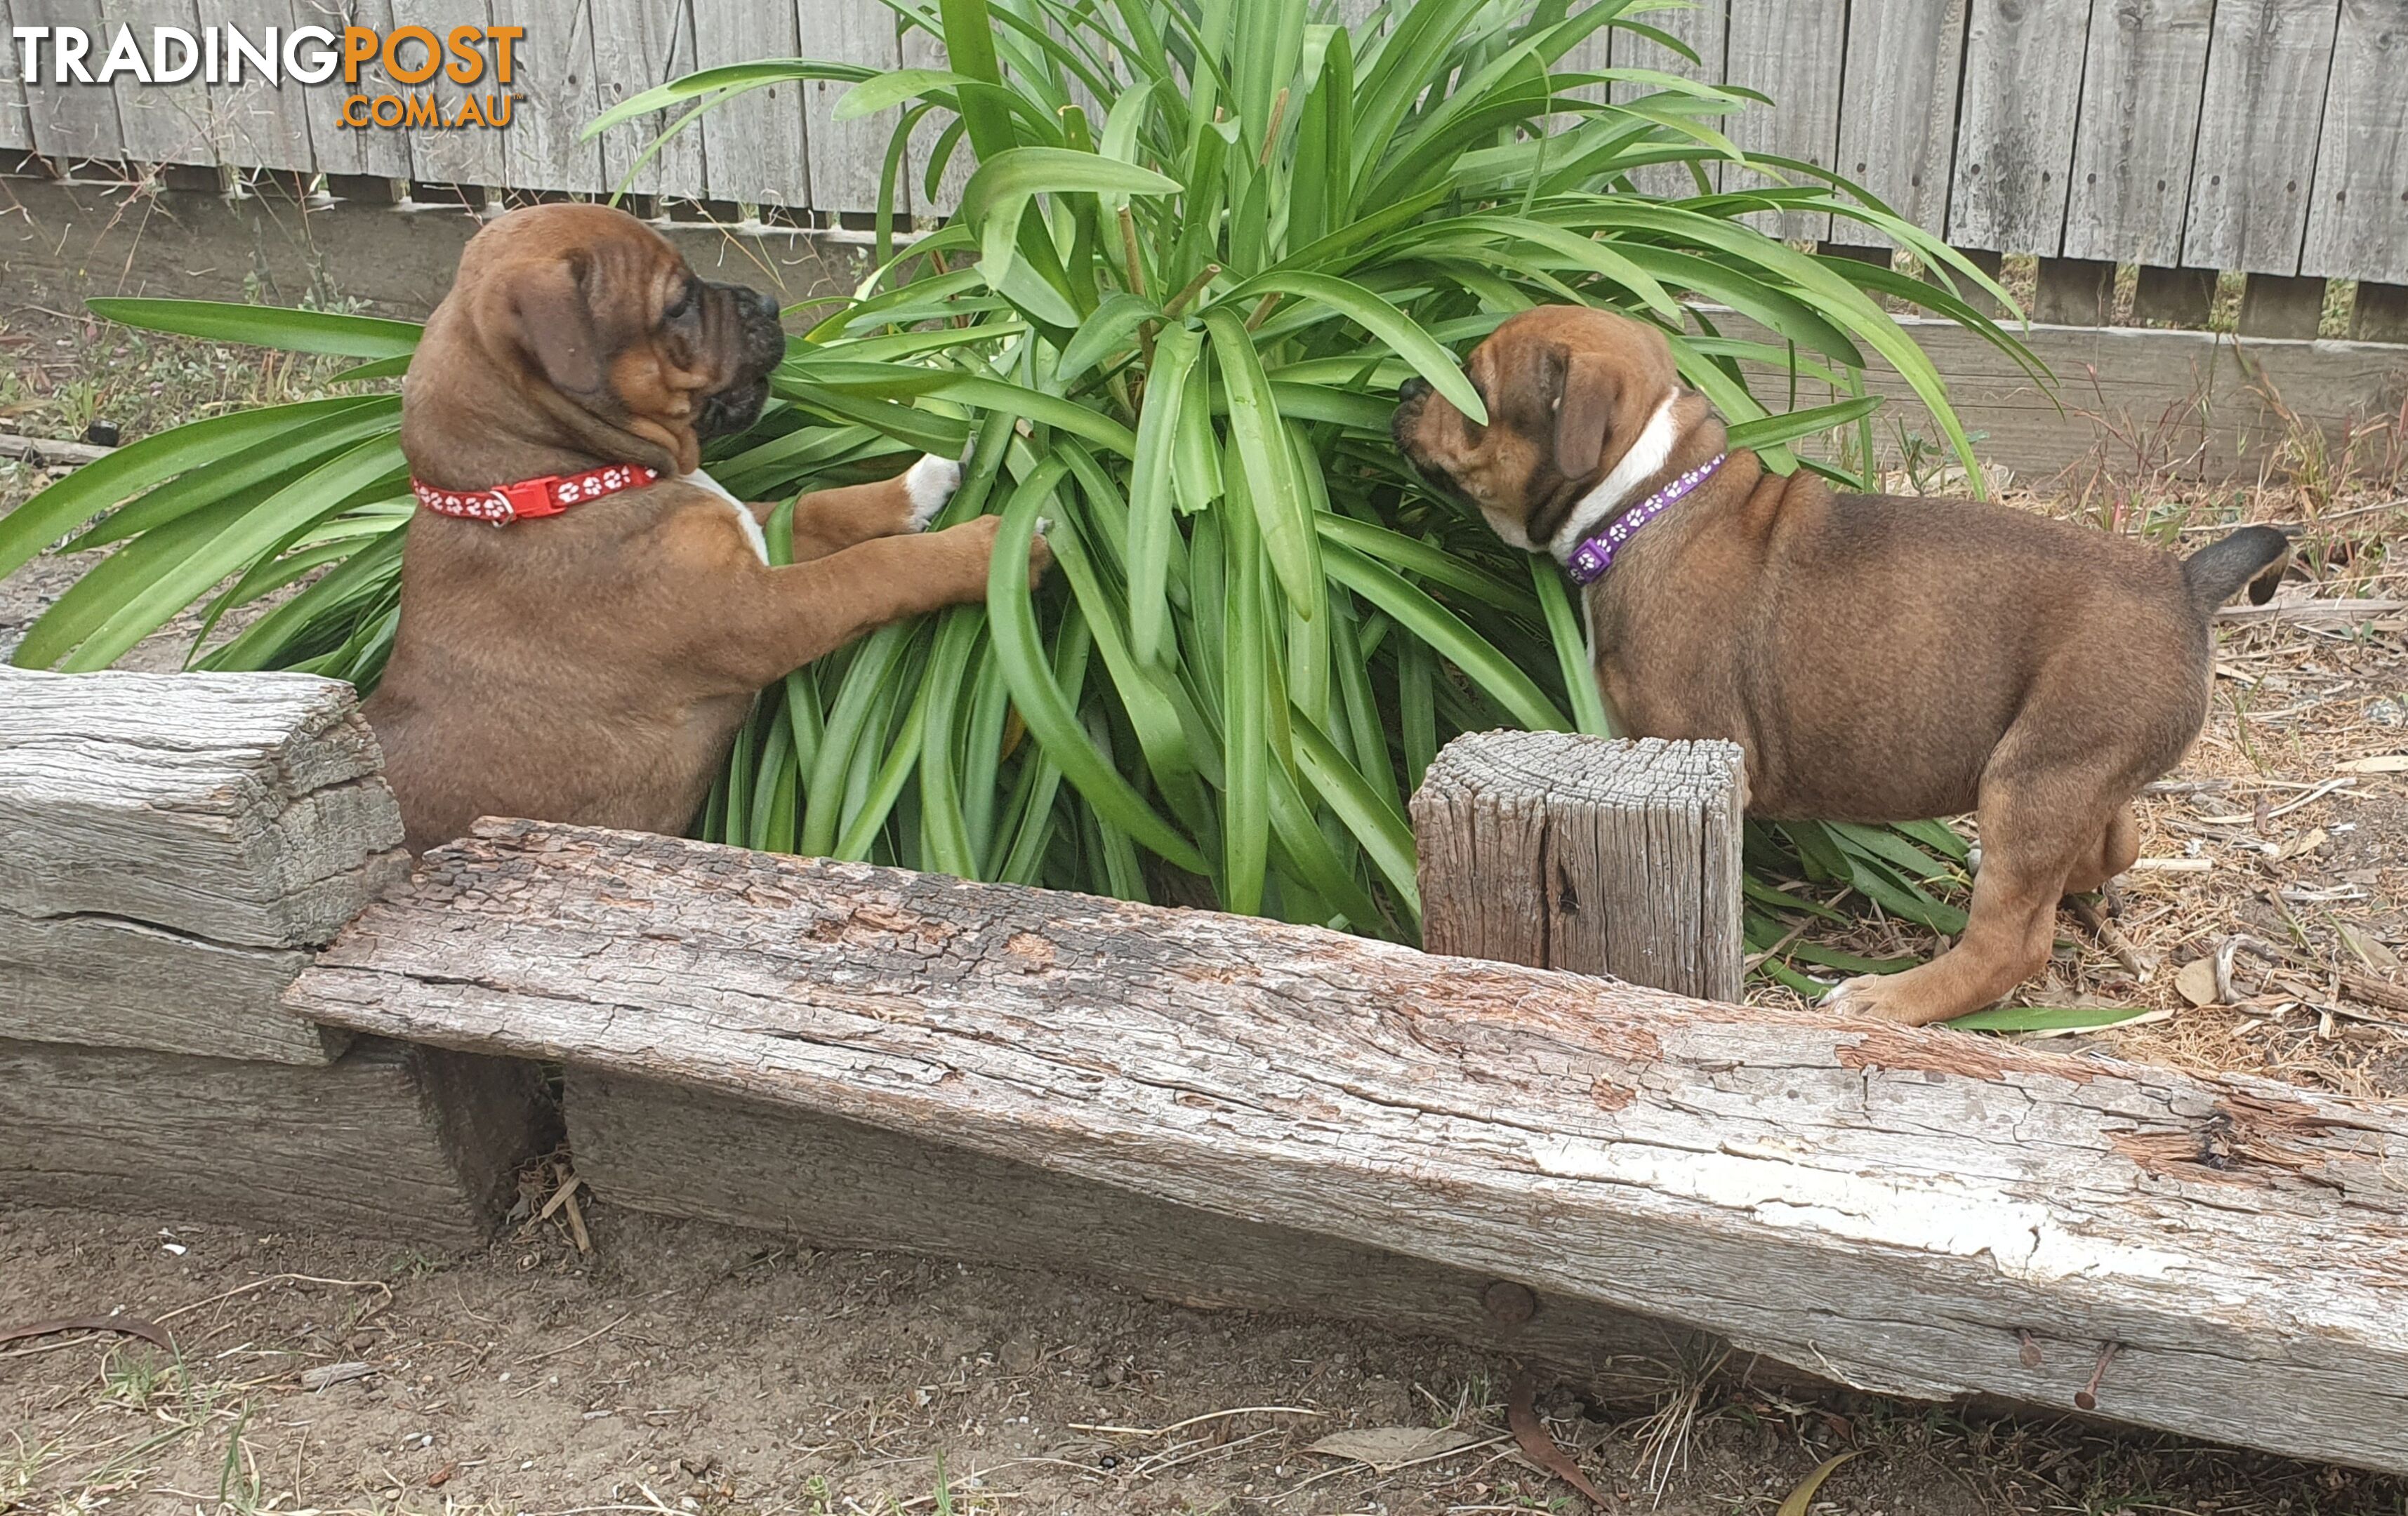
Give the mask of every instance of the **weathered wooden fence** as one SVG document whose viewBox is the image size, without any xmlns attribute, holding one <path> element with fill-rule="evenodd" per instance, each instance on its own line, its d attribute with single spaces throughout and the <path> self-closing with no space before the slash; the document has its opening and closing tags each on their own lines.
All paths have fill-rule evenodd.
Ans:
<svg viewBox="0 0 2408 1516">
<path fill-rule="evenodd" d="M 1570 66 L 1652 66 L 1763 91 L 1778 104 L 1729 122 L 1740 146 L 1836 168 L 1960 248 L 2044 256 L 2040 318 L 2101 323 L 2114 265 L 2142 265 L 2141 316 L 2172 324 L 2203 325 L 2214 270 L 2253 275 L 2247 321 L 2269 335 L 2312 335 L 2326 278 L 2358 279 L 2358 336 L 2408 338 L 2408 0 L 1708 0 L 1645 17 L 1695 48 L 1702 67 L 1627 33 L 1598 39 Z M 621 181 L 652 132 L 638 124 L 580 143 L 582 122 L 634 92 L 700 66 L 792 54 L 890 66 L 939 61 L 924 35 L 903 35 L 881 0 L 592 0 L 551 8 L 524 0 L 478 0 L 466 8 L 431 0 L 0 0 L 0 24 L 243 26 L 522 24 L 519 113 L 508 131 L 363 130 L 342 124 L 343 86 L 57 85 L 24 81 L 15 43 L 0 74 L 0 146 L 59 160 L 194 164 L 480 188 L 595 193 Z M 636 174 L 635 192 L 830 220 L 872 209 L 892 116 L 838 122 L 838 84 L 784 83 L 712 115 Z M 1788 216 L 1785 235 L 1865 246 L 1884 239 L 1823 217 Z M 942 214 L 950 197 L 929 206 L 907 171 L 905 209 Z M 939 127 L 930 122 L 914 146 L 924 152 Z"/>
</svg>

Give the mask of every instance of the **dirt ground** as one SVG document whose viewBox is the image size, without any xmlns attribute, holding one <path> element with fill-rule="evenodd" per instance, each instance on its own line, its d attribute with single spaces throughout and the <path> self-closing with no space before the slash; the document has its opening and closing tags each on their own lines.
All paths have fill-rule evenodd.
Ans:
<svg viewBox="0 0 2408 1516">
<path fill-rule="evenodd" d="M 764 1236 L 593 1207 L 589 1258 L 551 1226 L 454 1263 L 345 1244 L 34 1211 L 0 1215 L 0 1325 L 114 1309 L 167 1319 L 177 1354 L 131 1339 L 58 1337 L 0 1351 L 0 1511 L 451 1512 L 1007 1513 L 1435 1516 L 1584 1509 L 1584 1501 L 1519 1460 L 1503 1430 L 1502 1364 L 1462 1349 L 1356 1329 L 1160 1306 L 1085 1280 L 896 1255 L 815 1253 Z M 1861 1516 L 1956 1516 L 2024 1511 L 2401 1512 L 2408 1489 L 2396 1481 L 2086 1427 L 1842 1396 L 1808 1405 L 1735 1388 L 1680 1385 L 1658 1405 L 1594 1406 L 1567 1385 L 1542 1388 L 1539 1409 L 1620 1509 L 1692 1516 L 1770 1513 L 1823 1459 L 1860 1449 L 1824 1486 L 1816 1510 Z M 1427 1460 L 1386 1474 L 1309 1450 L 1330 1434 L 1371 1427 L 1441 1433 L 1402 1455 Z"/>
<path fill-rule="evenodd" d="M 954 1513 L 1460 1513 L 1585 1509 L 1585 1501 L 1519 1458 L 1504 1427 L 1507 1364 L 1453 1346 L 1354 1328 L 1163 1307 L 1087 1280 L 915 1257 L 814 1252 L 774 1237 L 627 1213 L 599 1197 L 588 1209 L 594 1251 L 580 1254 L 557 1216 L 469 1258 L 436 1259 L 298 1234 L 272 1237 L 44 1210 L 0 1212 L 0 1511 Z M 2143 865 L 2125 880 L 2112 943 L 2065 915 L 2057 962 L 2019 1000 L 2143 1009 L 2144 1017 L 2080 1039 L 2128 1058 L 2261 1072 L 2356 1095 L 2408 1097 L 2408 774 L 2390 759 L 2408 751 L 2408 610 L 2321 617 L 2308 601 L 2408 599 L 2408 452 L 2397 425 L 2371 427 L 2345 453 L 2295 448 L 2276 482 L 2212 487 L 2105 470 L 2018 491 L 2025 506 L 2186 544 L 2243 520 L 2298 526 L 2301 564 L 2276 613 L 2226 625 L 2214 715 L 2191 756 L 2143 800 Z M 1805 1404 L 1673 1369 L 1655 1401 L 1600 1405 L 1568 1384 L 1541 1384 L 1539 1410 L 1620 1510 L 1772 1516 L 1818 1464 L 1851 1452 L 1811 1509 L 1856 1516 L 1967 1516 L 1988 1512 L 2408 1513 L 2408 1483 L 2064 1422 L 1843 1395 Z M 19 310 L 0 312 L 0 428 L 69 437 L 96 417 L 136 436 L 170 420 L 308 392 L 320 370 Z M 49 560 L 0 584 L 0 656 L 80 566 Z M 176 1349 L 88 1333 L 5 1340 L 22 1323 L 119 1310 L 165 1322 Z M 1387 1472 L 1312 1447 L 1333 1432 L 1409 1428 Z M 1875 922 L 1831 940 L 1857 951 L 1929 952 L 1928 936 Z M 0 461 L 0 514 L 40 483 L 39 470 Z M 160 638 L 134 661 L 173 668 L 181 649 Z"/>
</svg>

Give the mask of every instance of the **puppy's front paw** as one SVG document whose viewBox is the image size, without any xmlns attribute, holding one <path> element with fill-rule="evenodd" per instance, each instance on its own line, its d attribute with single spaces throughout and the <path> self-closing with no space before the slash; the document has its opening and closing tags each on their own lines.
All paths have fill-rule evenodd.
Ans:
<svg viewBox="0 0 2408 1516">
<path fill-rule="evenodd" d="M 1045 570 L 1053 564 L 1054 556 L 1046 536 L 1052 523 L 1048 518 L 1039 517 L 1035 523 L 1036 529 L 1031 540 L 1029 559 L 1030 586 L 1033 590 L 1041 582 Z"/>
<path fill-rule="evenodd" d="M 918 532 L 925 529 L 958 489 L 964 473 L 961 462 L 925 454 L 908 469 L 903 478 L 910 507 L 909 530 Z"/>
<path fill-rule="evenodd" d="M 1922 1025 L 1942 1018 L 1932 1008 L 1918 1006 L 1903 975 L 1862 975 L 1844 980 L 1823 997 L 1821 1007 L 1838 1013 L 1912 1025 Z"/>
</svg>

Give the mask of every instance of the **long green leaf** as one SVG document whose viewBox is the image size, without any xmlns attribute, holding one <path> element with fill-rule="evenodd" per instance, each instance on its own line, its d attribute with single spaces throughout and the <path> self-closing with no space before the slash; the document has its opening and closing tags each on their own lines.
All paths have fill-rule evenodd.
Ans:
<svg viewBox="0 0 2408 1516">
<path fill-rule="evenodd" d="M 159 332 L 280 350 L 375 360 L 406 357 L 414 351 L 423 332 L 420 323 L 370 317 L 204 300 L 93 296 L 85 303 L 95 315 L 128 325 Z"/>
<path fill-rule="evenodd" d="M 122 447 L 42 490 L 0 522 L 0 578 L 5 578 L 87 519 L 159 482 L 198 465 L 372 402 L 352 395 L 229 414 L 189 423 Z"/>
<path fill-rule="evenodd" d="M 1101 812 L 1143 845 L 1174 865 L 1200 874 L 1209 870 L 1200 852 L 1157 814 L 1094 746 L 1068 698 L 1043 659 L 1025 567 L 1039 513 L 1069 465 L 1059 455 L 1046 459 L 1013 493 L 998 531 L 989 579 L 988 610 L 998 663 L 1029 729 L 1073 785 Z"/>
<path fill-rule="evenodd" d="M 1317 273 L 1272 270 L 1246 281 L 1227 296 L 1239 306 L 1267 293 L 1283 293 L 1317 302 L 1346 317 L 1381 340 L 1475 422 L 1487 422 L 1487 409 L 1452 356 L 1409 316 L 1370 291 L 1347 280 Z"/>
<path fill-rule="evenodd" d="M 1526 728 L 1534 730 L 1570 730 L 1572 724 L 1526 675 L 1449 610 L 1385 567 L 1351 550 L 1331 544 L 1325 546 L 1324 560 L 1332 578 L 1382 608 L 1459 668 Z"/>
<path fill-rule="evenodd" d="M 1239 318 L 1226 307 L 1215 307 L 1203 320 L 1227 388 L 1231 438 L 1244 471 L 1247 493 L 1262 534 L 1264 551 L 1289 602 L 1307 616 L 1317 598 L 1316 540 L 1308 521 L 1300 482 L 1295 478 L 1277 404 L 1254 350 Z"/>
<path fill-rule="evenodd" d="M 1188 379 L 1199 354 L 1198 337 L 1193 328 L 1180 327 L 1166 331 L 1158 342 L 1134 453 L 1129 498 L 1128 549 L 1130 642 L 1137 658 L 1150 666 L 1165 663 L 1169 622 L 1168 577 L 1176 490 L 1174 476 L 1182 408 L 1189 396 Z"/>
</svg>

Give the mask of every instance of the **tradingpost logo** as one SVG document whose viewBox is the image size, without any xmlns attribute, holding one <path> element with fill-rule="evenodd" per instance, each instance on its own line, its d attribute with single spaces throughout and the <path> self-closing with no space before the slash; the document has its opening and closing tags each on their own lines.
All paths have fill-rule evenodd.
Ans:
<svg viewBox="0 0 2408 1516">
<path fill-rule="evenodd" d="M 516 46 L 525 36 L 524 26 L 457 25 L 439 36 L 432 28 L 411 25 L 382 31 L 363 27 L 329 28 L 150 27 L 147 50 L 135 28 L 121 25 L 106 35 L 73 26 L 13 25 L 20 81 L 29 85 L 108 86 L 122 79 L 143 86 L 194 82 L 232 85 L 257 80 L 272 86 L 324 87 L 338 79 L 348 91 L 337 118 L 348 129 L 429 129 L 495 128 L 510 125 L 518 98 L 508 87 L 514 81 Z M 379 80 L 362 79 L 372 66 L 402 91 L 376 90 Z"/>
</svg>

